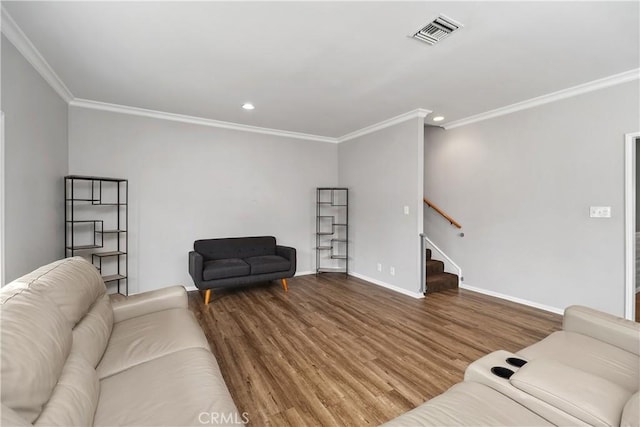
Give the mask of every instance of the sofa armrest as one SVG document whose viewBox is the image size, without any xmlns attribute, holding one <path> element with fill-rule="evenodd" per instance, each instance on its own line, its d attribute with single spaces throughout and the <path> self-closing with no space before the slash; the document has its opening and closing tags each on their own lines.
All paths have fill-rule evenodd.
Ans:
<svg viewBox="0 0 640 427">
<path fill-rule="evenodd" d="M 620 348 L 633 354 L 640 355 L 640 324 L 632 321 L 621 318 L 589 308 L 581 306 L 570 306 L 564 311 L 563 330 L 572 332 L 579 333 Z"/>
<path fill-rule="evenodd" d="M 128 319 L 164 310 L 175 308 L 188 308 L 188 300 L 186 291 L 184 287 L 179 285 L 133 295 L 129 296 L 122 300 L 118 301 L 113 301 L 112 305 L 115 323 Z"/>
<path fill-rule="evenodd" d="M 199 253 L 192 250 L 189 254 L 189 272 L 194 281 L 194 283 L 197 287 L 203 279 L 202 275 L 204 266 L 204 257 Z"/>
<path fill-rule="evenodd" d="M 296 249 L 292 247 L 276 245 L 276 254 L 289 260 L 291 264 L 291 270 L 295 272 L 297 265 L 296 266 L 297 260 Z"/>
</svg>

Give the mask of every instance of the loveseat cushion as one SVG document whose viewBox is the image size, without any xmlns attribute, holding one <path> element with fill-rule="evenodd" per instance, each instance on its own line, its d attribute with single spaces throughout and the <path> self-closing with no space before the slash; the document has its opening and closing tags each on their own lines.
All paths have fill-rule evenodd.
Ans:
<svg viewBox="0 0 640 427">
<path fill-rule="evenodd" d="M 245 276 L 250 274 L 250 265 L 241 259 L 235 258 L 230 258 L 228 259 L 222 259 L 207 261 L 204 263 L 203 276 L 203 280 L 207 281 L 208 280 Z"/>
<path fill-rule="evenodd" d="M 276 272 L 285 271 L 289 270 L 291 266 L 290 261 L 278 255 L 265 255 L 261 256 L 258 256 L 246 258 L 243 260 L 250 265 L 250 270 L 252 275 Z"/>
<path fill-rule="evenodd" d="M 105 294 L 92 306 L 90 310 L 76 326 L 73 330 L 73 335 L 72 354 L 77 353 L 86 359 L 89 364 L 94 368 L 98 365 L 106 349 L 113 327 L 113 312 L 110 300 L 109 295 Z"/>
<path fill-rule="evenodd" d="M 198 240 L 194 242 L 194 250 L 202 255 L 207 260 L 234 258 L 244 258 L 262 255 L 274 255 L 276 251 L 276 239 L 272 236 L 264 236 L 260 237 L 249 237 L 233 238 L 211 239 Z"/>
<path fill-rule="evenodd" d="M 140 426 L 242 425 L 242 419 L 230 395 L 216 361 L 210 351 L 196 348 L 185 350 L 152 360 L 102 380 L 100 399 L 94 420 L 95 426 L 121 426 L 125 425 Z M 212 423 L 210 418 L 224 415 L 226 422 L 220 423 Z"/>
<path fill-rule="evenodd" d="M 109 344 L 97 368 L 98 375 L 101 379 L 138 365 L 185 349 L 194 348 L 210 349 L 209 345 L 203 332 L 193 314 L 188 309 L 178 308 L 159 311 L 121 321 L 114 324 Z M 158 372 L 159 376 L 165 374 Z"/>
<path fill-rule="evenodd" d="M 95 369 L 86 359 L 81 357 L 77 353 L 69 357 L 51 397 L 43 409 L 35 424 L 36 427 L 41 426 L 45 427 L 58 426 L 92 426 L 100 394 L 99 383 Z"/>
</svg>

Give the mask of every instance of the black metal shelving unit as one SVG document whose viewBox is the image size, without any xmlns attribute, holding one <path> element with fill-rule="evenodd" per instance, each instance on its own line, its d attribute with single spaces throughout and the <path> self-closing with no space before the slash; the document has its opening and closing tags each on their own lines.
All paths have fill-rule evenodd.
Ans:
<svg viewBox="0 0 640 427">
<path fill-rule="evenodd" d="M 110 284 L 116 282 L 118 294 L 124 288 L 124 295 L 128 295 L 128 183 L 128 179 L 74 175 L 69 175 L 64 177 L 65 209 L 65 256 L 85 256 L 99 270 L 105 283 Z"/>
<path fill-rule="evenodd" d="M 316 193 L 316 274 L 328 272 L 340 272 L 348 274 L 349 251 L 348 224 L 348 188 L 340 187 L 318 187 Z M 331 262 L 330 266 L 325 265 Z"/>
</svg>

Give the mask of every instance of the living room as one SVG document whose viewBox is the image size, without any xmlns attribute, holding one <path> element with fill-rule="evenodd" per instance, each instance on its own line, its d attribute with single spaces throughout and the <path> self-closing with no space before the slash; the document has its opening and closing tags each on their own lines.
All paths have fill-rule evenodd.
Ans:
<svg viewBox="0 0 640 427">
<path fill-rule="evenodd" d="M 64 175 L 84 175 L 126 178 L 129 183 L 127 286 L 131 295 L 183 285 L 189 290 L 189 305 L 201 322 L 229 326 L 230 332 L 205 331 L 234 397 L 265 402 L 267 415 L 252 420 L 285 424 L 286 405 L 271 407 L 268 398 L 241 390 L 242 376 L 222 354 L 241 347 L 224 347 L 240 326 L 264 320 L 235 312 L 240 304 L 253 304 L 252 313 L 279 309 L 262 305 L 264 300 L 310 308 L 338 302 L 330 295 L 341 286 L 356 292 L 340 296 L 364 312 L 376 310 L 375 300 L 390 306 L 388 315 L 411 331 L 438 322 L 437 317 L 421 317 L 422 309 L 446 316 L 447 309 L 505 311 L 519 318 L 517 328 L 536 322 L 527 342 L 506 329 L 500 337 L 483 336 L 487 347 L 470 351 L 447 369 L 451 377 L 430 391 L 407 387 L 391 412 L 372 410 L 372 418 L 326 418 L 346 424 L 383 423 L 460 381 L 466 364 L 491 351 L 505 349 L 514 352 L 559 329 L 560 316 L 568 306 L 583 305 L 619 317 L 631 318 L 625 224 L 625 136 L 640 132 L 638 2 L 439 2 L 272 2 L 130 3 L 71 2 L 2 2 L 3 207 L 2 212 L 2 285 L 65 256 Z M 274 235 L 278 243 L 297 250 L 297 267 L 286 294 L 277 284 L 215 292 L 207 307 L 188 272 L 188 255 L 197 239 Z M 349 187 L 349 276 L 316 276 L 316 191 L 318 187 Z M 424 296 L 422 233 L 462 268 L 459 291 Z M 410 36 L 440 14 L 461 26 L 433 47 Z M 426 196 L 464 226 L 459 230 L 423 202 Z M 497 322 L 461 315 L 460 322 L 502 329 Z M 610 207 L 610 218 L 590 218 L 591 206 Z M 613 23 L 603 34 L 593 31 L 604 15 Z M 283 323 L 273 323 L 275 336 L 283 334 Z M 240 317 L 221 324 L 233 312 Z M 364 35 L 361 25 L 376 30 Z M 354 397 L 342 390 L 340 398 Z"/>
</svg>

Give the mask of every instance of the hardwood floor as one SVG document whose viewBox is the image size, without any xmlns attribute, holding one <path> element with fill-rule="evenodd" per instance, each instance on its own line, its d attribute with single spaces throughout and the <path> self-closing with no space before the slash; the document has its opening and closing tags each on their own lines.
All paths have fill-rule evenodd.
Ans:
<svg viewBox="0 0 640 427">
<path fill-rule="evenodd" d="M 463 379 L 464 370 L 471 361 L 498 349 L 516 351 L 561 328 L 561 316 L 463 290 L 451 290 L 433 294 L 422 300 L 414 299 L 342 274 L 298 276 L 289 280 L 289 292 L 285 293 L 278 282 L 232 291 L 214 291 L 211 303 L 206 307 L 199 292 L 189 292 L 190 306 L 204 329 L 238 409 L 248 412 L 252 426 L 316 426 L 349 426 L 378 425 L 397 416 L 439 394 Z"/>
</svg>

